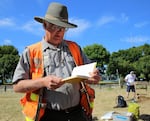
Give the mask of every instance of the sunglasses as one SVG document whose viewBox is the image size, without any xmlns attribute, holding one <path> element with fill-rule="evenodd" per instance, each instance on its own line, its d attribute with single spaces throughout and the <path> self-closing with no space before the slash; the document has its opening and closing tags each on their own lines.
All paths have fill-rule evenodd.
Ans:
<svg viewBox="0 0 150 121">
<path fill-rule="evenodd" d="M 61 31 L 59 30 L 63 31 L 67 31 L 69 29 L 67 28 L 55 25 L 50 23 L 46 23 L 46 26 L 48 30 L 53 31 Z"/>
</svg>

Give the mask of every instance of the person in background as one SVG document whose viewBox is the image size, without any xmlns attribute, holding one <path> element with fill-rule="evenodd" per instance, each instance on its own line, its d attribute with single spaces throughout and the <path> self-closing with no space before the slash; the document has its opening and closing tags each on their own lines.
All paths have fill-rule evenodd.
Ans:
<svg viewBox="0 0 150 121">
<path fill-rule="evenodd" d="M 130 73 L 125 76 L 125 80 L 127 87 L 126 89 L 127 93 L 127 99 L 129 96 L 130 91 L 134 92 L 133 93 L 133 99 L 137 98 L 136 97 L 136 91 L 135 86 L 136 76 L 134 72 L 135 71 L 131 71 Z"/>
<path fill-rule="evenodd" d="M 72 54 L 73 49 L 74 48 L 70 49 L 69 43 L 77 48 L 74 53 L 79 49 L 80 55 L 77 56 L 82 60 L 82 64 L 86 64 L 91 62 L 86 56 L 78 44 L 74 42 L 64 40 L 64 36 L 67 29 L 75 28 L 78 26 L 68 21 L 68 11 L 66 6 L 60 3 L 52 2 L 49 6 L 46 13 L 44 17 L 33 17 L 36 21 L 42 24 L 45 34 L 41 41 L 30 46 L 26 47 L 21 56 L 13 76 L 13 88 L 15 92 L 27 93 L 26 95 L 21 101 L 22 105 L 25 106 L 23 110 L 24 114 L 26 117 L 26 121 L 34 121 L 35 113 L 31 107 L 34 107 L 34 103 L 30 104 L 33 101 L 35 101 L 38 99 L 37 95 L 39 94 L 39 90 L 43 88 L 43 99 L 44 103 L 41 103 L 41 107 L 44 107 L 44 111 L 39 113 L 38 121 L 87 121 L 80 105 L 80 83 L 64 83 L 61 79 L 71 76 L 71 73 L 74 67 L 77 66 Z M 91 77 L 84 82 L 88 83 L 93 83 L 95 84 L 99 82 L 100 78 L 98 69 L 96 69 L 90 73 Z M 30 101 L 30 103 L 25 102 Z"/>
</svg>

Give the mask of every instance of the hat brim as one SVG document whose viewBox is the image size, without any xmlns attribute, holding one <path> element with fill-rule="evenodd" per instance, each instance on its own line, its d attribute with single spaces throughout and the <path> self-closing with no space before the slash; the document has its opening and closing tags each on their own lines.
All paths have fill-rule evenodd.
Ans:
<svg viewBox="0 0 150 121">
<path fill-rule="evenodd" d="M 62 21 L 58 20 L 52 20 L 47 18 L 41 17 L 39 17 L 35 16 L 34 19 L 38 22 L 43 23 L 43 21 L 46 21 L 53 24 L 67 28 L 75 28 L 78 26 L 69 22 Z"/>
</svg>

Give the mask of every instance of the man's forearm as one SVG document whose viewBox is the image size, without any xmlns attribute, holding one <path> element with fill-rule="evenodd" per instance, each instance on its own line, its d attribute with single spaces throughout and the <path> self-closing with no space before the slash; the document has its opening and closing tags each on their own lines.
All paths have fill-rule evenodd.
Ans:
<svg viewBox="0 0 150 121">
<path fill-rule="evenodd" d="M 20 93 L 30 92 L 34 91 L 43 87 L 42 79 L 37 79 L 39 80 L 21 80 L 17 82 L 17 83 L 13 85 L 13 88 L 15 92 L 22 92 Z"/>
</svg>

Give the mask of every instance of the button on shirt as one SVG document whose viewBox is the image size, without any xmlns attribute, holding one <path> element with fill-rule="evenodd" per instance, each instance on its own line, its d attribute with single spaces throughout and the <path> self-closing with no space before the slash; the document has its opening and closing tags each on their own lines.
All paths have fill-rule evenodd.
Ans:
<svg viewBox="0 0 150 121">
<path fill-rule="evenodd" d="M 43 40 L 42 41 L 43 54 L 44 62 L 44 68 L 45 76 L 48 75 L 55 75 L 62 78 L 65 78 L 70 76 L 73 68 L 76 66 L 74 62 L 74 60 L 67 45 L 65 41 L 62 41 L 62 42 L 57 48 Z M 45 88 L 44 91 L 44 97 L 46 101 L 48 104 L 48 108 L 51 108 L 55 110 L 59 110 L 64 109 L 75 106 L 78 104 L 79 104 L 80 99 L 80 95 L 79 90 L 80 86 L 79 83 L 73 84 L 69 83 L 65 83 L 60 87 L 55 90 L 49 90 Z M 14 74 L 13 81 L 14 82 L 16 82 L 22 79 L 27 79 L 31 78 L 29 74 L 29 53 L 28 48 L 26 48 L 21 57 Z M 81 50 L 81 54 L 83 58 L 83 62 L 85 63 L 89 63 L 90 61 L 83 53 Z"/>
</svg>

